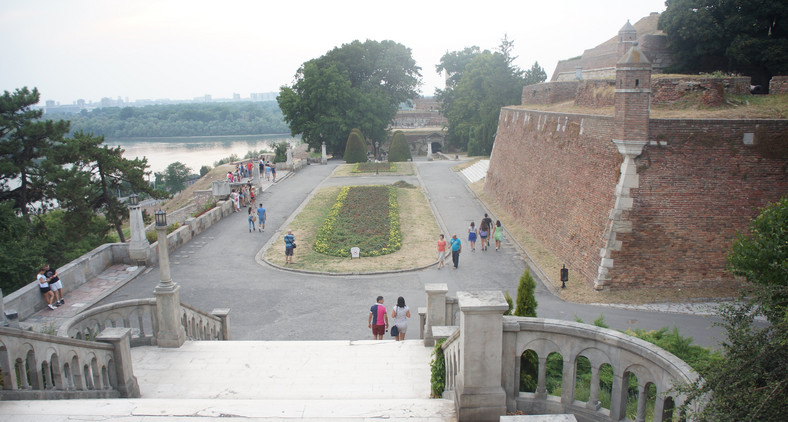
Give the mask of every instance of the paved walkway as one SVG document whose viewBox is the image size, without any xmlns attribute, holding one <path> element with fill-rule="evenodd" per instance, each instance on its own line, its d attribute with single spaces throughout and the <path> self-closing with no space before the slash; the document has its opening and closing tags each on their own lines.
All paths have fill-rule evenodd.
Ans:
<svg viewBox="0 0 788 422">
<path fill-rule="evenodd" d="M 360 340 L 371 338 L 366 323 L 367 313 L 376 296 L 383 295 L 388 306 L 402 295 L 413 310 L 426 305 L 425 283 L 448 283 L 450 296 L 461 290 L 504 290 L 515 296 L 518 281 L 526 266 L 519 250 L 507 240 L 499 253 L 493 250 L 470 252 L 466 246 L 460 260 L 460 270 L 430 268 L 420 271 L 379 276 L 330 276 L 302 274 L 279 270 L 255 261 L 255 255 L 276 232 L 287 229 L 283 225 L 317 187 L 333 184 L 391 183 L 402 179 L 415 184 L 421 181 L 441 224 L 447 231 L 465 239 L 470 221 L 479 221 L 485 210 L 470 191 L 464 176 L 449 170 L 457 161 L 415 161 L 418 175 L 409 177 L 393 176 L 329 177 L 340 162 L 332 160 L 328 165 L 311 165 L 267 188 L 256 200 L 263 203 L 268 215 L 265 232 L 249 233 L 245 213 L 233 213 L 174 252 L 171 258 L 173 280 L 181 285 L 181 301 L 201 309 L 230 308 L 231 335 L 237 340 Z M 692 335 L 699 345 L 715 345 L 722 331 L 712 325 L 712 318 L 683 313 L 671 313 L 659 308 L 640 310 L 568 303 L 556 298 L 541 284 L 537 287 L 538 313 L 540 317 L 592 321 L 602 313 L 611 328 L 624 330 L 630 328 L 656 329 L 677 324 L 683 335 Z M 103 304 L 123 300 L 152 297 L 152 291 L 159 279 L 158 268 L 142 274 L 99 302 Z M 273 238 L 273 247 L 283 249 L 280 238 Z M 412 329 L 407 338 L 416 338 L 419 332 Z"/>
</svg>

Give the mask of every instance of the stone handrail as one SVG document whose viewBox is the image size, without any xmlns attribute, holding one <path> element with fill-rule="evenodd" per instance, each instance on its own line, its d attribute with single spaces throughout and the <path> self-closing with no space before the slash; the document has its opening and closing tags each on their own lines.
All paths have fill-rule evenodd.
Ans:
<svg viewBox="0 0 788 422">
<path fill-rule="evenodd" d="M 444 395 L 454 399 L 459 421 L 496 421 L 507 412 L 523 411 L 527 414 L 573 414 L 583 421 L 625 421 L 630 375 L 636 376 L 638 395 L 636 421 L 645 421 L 648 393 L 652 385 L 656 391 L 653 407 L 654 421 L 675 420 L 675 411 L 686 398 L 671 389 L 677 384 L 693 382 L 698 377 L 687 364 L 672 354 L 650 343 L 617 331 L 579 323 L 548 319 L 506 316 L 501 315 L 509 307 L 501 292 L 458 292 L 459 318 L 450 321 L 460 327 L 430 325 L 430 321 L 445 323 L 449 320 L 444 299 L 446 290 L 443 285 L 428 285 L 424 344 L 446 337 L 442 347 L 446 370 Z M 521 358 L 528 350 L 537 356 L 537 387 L 534 393 L 520 391 Z M 555 352 L 563 361 L 560 388 L 561 396 L 549 396 L 547 390 L 547 360 Z M 574 400 L 578 373 L 578 362 L 582 356 L 590 365 L 591 379 L 587 401 Z M 600 372 L 611 370 L 613 377 L 609 410 L 600 407 Z"/>
<path fill-rule="evenodd" d="M 159 327 L 157 312 L 157 306 L 155 298 L 122 301 L 105 305 L 82 313 L 70 319 L 58 328 L 58 336 L 89 340 L 95 339 L 97 334 L 110 327 L 122 327 L 131 329 L 131 347 L 151 345 L 157 345 L 156 335 Z M 229 330 L 227 316 L 230 310 L 218 309 L 211 314 L 206 313 L 181 302 L 181 323 L 188 339 L 193 340 L 229 340 Z"/>
<path fill-rule="evenodd" d="M 0 400 L 65 399 L 141 397 L 137 381 L 132 372 L 130 354 L 130 329 L 111 328 L 98 335 L 95 341 L 78 340 L 13 328 L 0 327 L 0 368 L 2 372 L 2 389 L 0 393 Z"/>
</svg>

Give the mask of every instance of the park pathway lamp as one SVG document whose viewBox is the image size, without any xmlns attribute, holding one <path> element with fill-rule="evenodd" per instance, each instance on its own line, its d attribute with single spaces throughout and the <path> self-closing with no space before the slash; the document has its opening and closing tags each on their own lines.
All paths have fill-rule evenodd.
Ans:
<svg viewBox="0 0 788 422">
<path fill-rule="evenodd" d="M 138 196 L 136 194 L 132 193 L 129 197 L 129 202 L 132 207 L 134 207 L 138 206 L 139 202 Z"/>
<path fill-rule="evenodd" d="M 561 287 L 562 289 L 566 287 L 565 284 L 569 279 L 569 270 L 564 266 L 566 265 L 562 265 L 562 269 L 560 271 L 560 280 L 562 281 L 562 285 Z"/>
<path fill-rule="evenodd" d="M 155 222 L 158 238 L 158 251 L 160 274 L 160 281 L 153 291 L 156 298 L 156 311 L 158 320 L 157 346 L 167 348 L 179 348 L 185 341 L 185 331 L 180 321 L 181 307 L 179 296 L 179 285 L 173 282 L 170 271 L 167 231 L 167 225 L 166 212 L 161 209 L 155 213 Z"/>
</svg>

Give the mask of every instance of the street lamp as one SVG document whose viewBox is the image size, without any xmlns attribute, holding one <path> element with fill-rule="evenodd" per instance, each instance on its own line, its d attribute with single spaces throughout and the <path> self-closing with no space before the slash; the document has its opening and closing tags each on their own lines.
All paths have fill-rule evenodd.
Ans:
<svg viewBox="0 0 788 422">
<path fill-rule="evenodd" d="M 380 174 L 379 173 L 378 166 L 379 168 L 379 143 L 377 140 L 375 143 L 376 156 L 375 160 L 376 166 L 376 175 Z"/>
<path fill-rule="evenodd" d="M 139 203 L 138 197 L 136 194 L 132 193 L 129 197 L 129 202 L 132 207 L 134 207 L 138 205 Z"/>
<path fill-rule="evenodd" d="M 565 284 L 568 280 L 569 276 L 568 274 L 569 272 L 565 265 L 562 265 L 562 269 L 560 271 L 560 278 L 562 282 L 562 286 L 561 287 L 562 289 L 566 287 Z"/>
<path fill-rule="evenodd" d="M 185 332 L 180 320 L 181 308 L 179 297 L 180 286 L 173 282 L 170 272 L 169 253 L 168 248 L 166 212 L 160 209 L 155 214 L 155 225 L 157 232 L 160 275 L 160 281 L 153 291 L 156 298 L 156 310 L 158 322 L 157 343 L 158 347 L 179 347 L 185 342 Z"/>
</svg>

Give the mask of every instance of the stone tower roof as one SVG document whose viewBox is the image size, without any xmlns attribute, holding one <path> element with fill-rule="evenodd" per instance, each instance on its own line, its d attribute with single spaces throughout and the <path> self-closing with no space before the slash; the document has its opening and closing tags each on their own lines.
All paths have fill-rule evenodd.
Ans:
<svg viewBox="0 0 788 422">
<path fill-rule="evenodd" d="M 639 46 L 636 44 L 624 54 L 624 56 L 615 64 L 620 65 L 634 65 L 645 66 L 651 64 L 647 57 L 641 50 Z"/>
<path fill-rule="evenodd" d="M 627 20 L 626 24 L 619 30 L 619 34 L 621 33 L 630 32 L 634 32 L 636 33 L 637 31 L 633 25 L 631 24 L 629 20 Z"/>
</svg>

